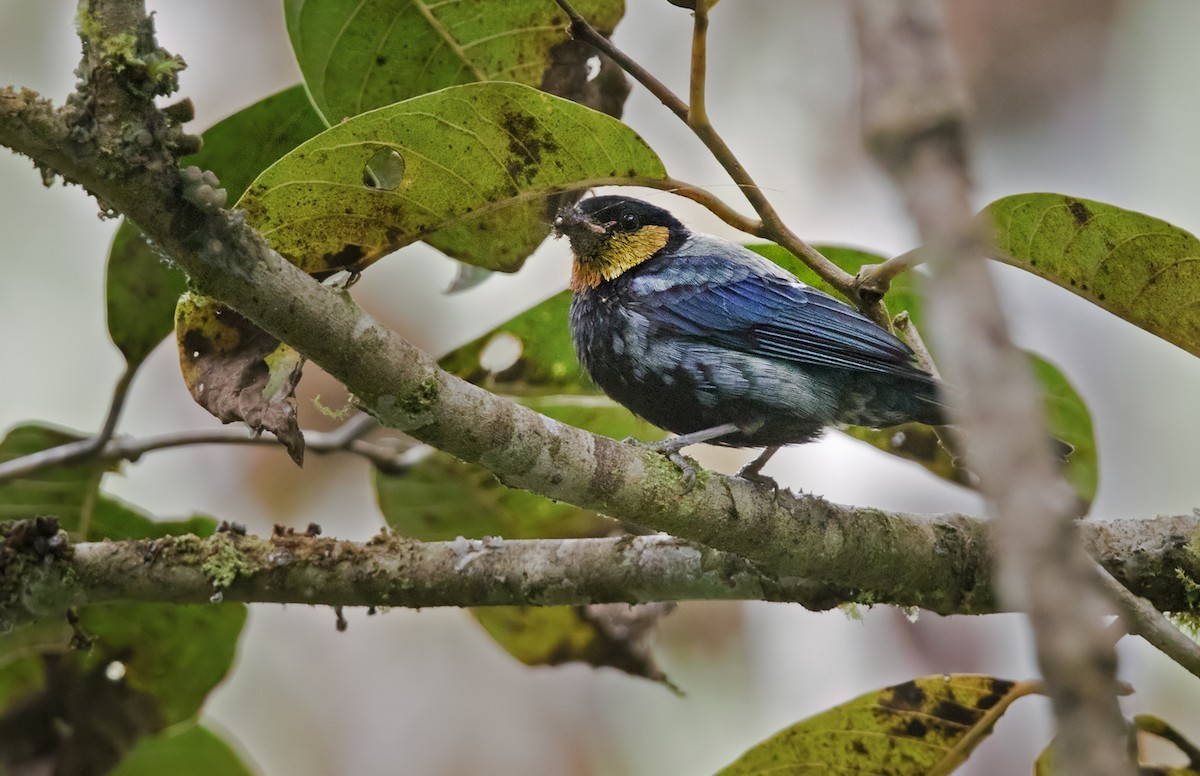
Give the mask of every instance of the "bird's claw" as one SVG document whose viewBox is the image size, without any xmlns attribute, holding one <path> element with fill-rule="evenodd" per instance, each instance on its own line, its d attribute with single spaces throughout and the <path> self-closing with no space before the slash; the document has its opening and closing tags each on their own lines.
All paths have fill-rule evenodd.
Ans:
<svg viewBox="0 0 1200 776">
<path fill-rule="evenodd" d="M 686 457 L 682 455 L 678 446 L 673 444 L 674 439 L 670 439 L 652 443 L 646 443 L 632 436 L 624 438 L 623 443 L 630 444 L 663 455 L 679 469 L 683 481 L 685 494 L 693 490 L 696 480 L 696 468 Z"/>
<path fill-rule="evenodd" d="M 683 480 L 685 494 L 691 492 L 695 486 L 696 478 L 696 474 L 695 467 L 677 450 L 666 450 L 665 453 L 667 457 L 680 471 L 681 476 Z"/>
<path fill-rule="evenodd" d="M 753 467 L 751 463 L 738 470 L 735 477 L 743 480 L 761 485 L 769 486 L 772 490 L 774 494 L 778 494 L 780 488 L 778 482 L 773 478 L 760 472 L 759 467 Z"/>
</svg>

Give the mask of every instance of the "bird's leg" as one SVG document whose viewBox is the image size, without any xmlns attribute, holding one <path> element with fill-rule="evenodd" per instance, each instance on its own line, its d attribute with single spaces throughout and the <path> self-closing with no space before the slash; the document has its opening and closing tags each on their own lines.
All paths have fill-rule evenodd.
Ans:
<svg viewBox="0 0 1200 776">
<path fill-rule="evenodd" d="M 774 490 L 778 491 L 778 484 L 770 477 L 761 474 L 761 470 L 772 457 L 779 451 L 780 447 L 767 447 L 757 458 L 740 468 L 734 476 L 753 482 L 770 485 Z"/>
<path fill-rule="evenodd" d="M 736 433 L 740 430 L 738 425 L 731 423 L 727 423 L 707 429 L 703 429 L 656 442 L 647 444 L 639 442 L 631 438 L 625 440 L 645 447 L 650 450 L 665 454 L 669 460 L 679 468 L 685 482 L 686 491 L 690 491 L 694 485 L 695 479 L 695 468 L 680 454 L 680 450 L 691 445 L 714 440 Z"/>
</svg>

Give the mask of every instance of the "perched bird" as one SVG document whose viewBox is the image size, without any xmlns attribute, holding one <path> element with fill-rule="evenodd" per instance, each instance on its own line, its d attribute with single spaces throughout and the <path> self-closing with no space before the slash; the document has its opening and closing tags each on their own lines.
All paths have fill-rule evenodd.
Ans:
<svg viewBox="0 0 1200 776">
<path fill-rule="evenodd" d="M 811 441 L 834 424 L 881 427 L 913 422 L 944 424 L 939 382 L 916 365 L 911 348 L 851 307 L 807 285 L 781 268 L 745 248 L 720 238 L 692 232 L 665 209 L 625 196 L 597 196 L 560 210 L 553 224 L 556 235 L 568 237 L 574 254 L 570 324 L 578 358 L 595 383 L 612 399 L 653 424 L 680 435 L 650 446 L 671 456 L 690 481 L 695 473 L 678 451 L 699 441 L 734 447 L 767 447 L 765 453 L 738 473 L 752 479 L 779 446 Z"/>
</svg>

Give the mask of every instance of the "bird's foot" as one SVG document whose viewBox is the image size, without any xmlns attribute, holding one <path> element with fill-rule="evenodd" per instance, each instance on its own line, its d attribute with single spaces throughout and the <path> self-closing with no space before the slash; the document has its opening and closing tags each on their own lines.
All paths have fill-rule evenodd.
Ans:
<svg viewBox="0 0 1200 776">
<path fill-rule="evenodd" d="M 735 477 L 754 483 L 771 486 L 773 492 L 777 494 L 779 490 L 779 485 L 774 479 L 761 473 L 761 470 L 770 459 L 779 449 L 778 447 L 767 448 L 756 458 L 739 469 Z"/>
<path fill-rule="evenodd" d="M 756 470 L 750 471 L 745 471 L 750 467 L 746 466 L 739 470 L 734 476 L 737 478 L 760 485 L 769 486 L 774 493 L 778 493 L 780 489 L 778 482 L 775 479 Z"/>
</svg>

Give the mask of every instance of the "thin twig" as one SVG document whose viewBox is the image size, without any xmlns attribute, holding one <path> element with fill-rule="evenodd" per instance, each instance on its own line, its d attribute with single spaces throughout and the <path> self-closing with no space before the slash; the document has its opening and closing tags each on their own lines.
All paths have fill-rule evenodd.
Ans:
<svg viewBox="0 0 1200 776">
<path fill-rule="evenodd" d="M 923 262 L 921 251 L 911 250 L 879 264 L 863 266 L 859 271 L 855 278 L 859 296 L 865 299 L 882 299 L 888 291 L 891 283 L 897 276 Z"/>
<path fill-rule="evenodd" d="M 565 0 L 555 0 L 571 19 L 570 32 L 573 37 L 586 42 L 612 59 L 685 123 L 704 144 L 735 182 L 762 220 L 761 236 L 779 244 L 797 256 L 824 280 L 847 298 L 857 302 L 854 278 L 788 229 L 762 191 L 706 117 L 699 117 L 693 122 L 688 106 L 666 86 L 594 28 Z M 878 322 L 885 320 L 878 305 L 859 305 Z"/>
<path fill-rule="evenodd" d="M 114 434 L 134 377 L 136 372 L 136 366 L 127 364 L 124 370 L 114 386 L 109 409 L 100 431 L 91 440 L 91 449 L 81 454 L 81 458 L 87 457 L 107 444 Z"/>
<path fill-rule="evenodd" d="M 1097 565 L 1101 586 L 1121 613 L 1121 620 L 1130 633 L 1138 635 L 1193 675 L 1200 678 L 1200 645 L 1185 634 L 1162 613 L 1145 599 L 1134 594 L 1123 585 L 1106 569 Z"/>
<path fill-rule="evenodd" d="M 89 440 L 87 448 L 78 455 L 78 460 L 85 460 L 91 458 L 113 438 L 134 377 L 138 366 L 127 362 L 126 366 L 114 386 L 107 414 L 99 432 Z M 87 535 L 104 471 L 104 462 L 97 460 L 92 464 L 92 471 L 81 507 L 78 529 L 81 535 Z"/>
<path fill-rule="evenodd" d="M 92 437 L 34 453 L 0 464 L 0 481 L 29 476 L 47 468 L 64 465 L 77 461 L 86 453 L 99 463 L 122 461 L 136 462 L 146 453 L 180 447 L 212 444 L 235 445 L 260 445 L 278 448 L 278 442 L 269 436 L 251 436 L 245 428 L 237 426 L 222 427 L 174 432 L 141 438 L 119 438 L 110 440 L 101 451 L 95 451 Z M 347 452 L 366 458 L 382 469 L 392 473 L 408 467 L 408 447 L 398 447 L 363 442 L 358 438 L 375 424 L 374 419 L 364 413 L 331 432 L 307 431 L 305 435 L 307 449 L 319 454 Z"/>
<path fill-rule="evenodd" d="M 705 99 L 706 85 L 706 71 L 708 16 L 709 7 L 707 0 L 698 0 L 695 7 L 692 45 L 689 102 L 689 109 L 687 123 L 691 125 L 708 124 Z"/>
</svg>

